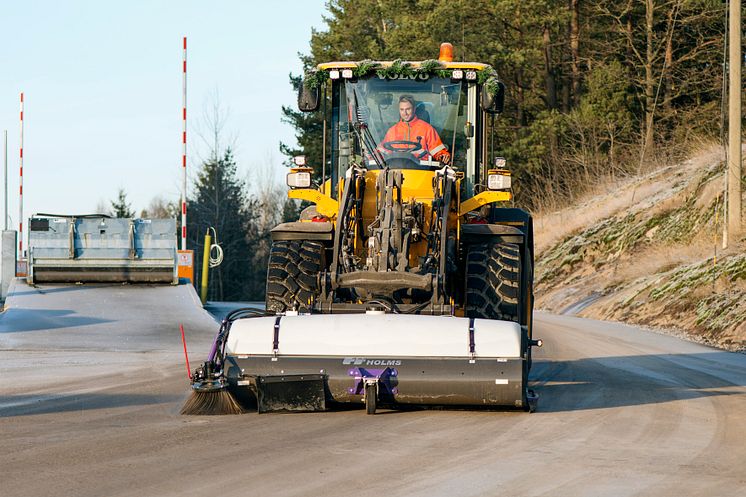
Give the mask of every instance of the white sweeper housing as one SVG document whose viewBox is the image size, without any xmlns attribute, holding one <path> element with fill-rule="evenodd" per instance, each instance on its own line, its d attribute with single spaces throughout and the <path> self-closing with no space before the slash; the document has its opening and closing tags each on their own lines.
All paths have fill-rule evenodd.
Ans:
<svg viewBox="0 0 746 497">
<path fill-rule="evenodd" d="M 434 316 L 370 313 L 366 314 L 308 315 L 288 315 L 281 318 L 279 325 L 278 355 L 282 357 L 297 356 L 329 356 L 402 357 L 495 358 L 521 358 L 521 329 L 519 323 L 484 319 L 471 319 L 446 316 Z M 232 327 L 227 341 L 226 352 L 235 356 L 264 355 L 273 355 L 276 317 L 261 317 L 249 319 L 237 320 Z M 473 322 L 473 354 L 470 350 L 470 322 Z"/>
<path fill-rule="evenodd" d="M 369 312 L 365 314 L 287 315 L 237 319 L 232 326 L 225 346 L 226 376 L 233 388 L 250 390 L 256 398 L 259 411 L 282 410 L 324 410 L 329 402 L 365 402 L 369 409 L 373 398 L 381 405 L 411 404 L 527 407 L 525 388 L 527 359 L 522 354 L 527 339 L 525 329 L 515 322 L 442 316 L 390 314 Z"/>
</svg>

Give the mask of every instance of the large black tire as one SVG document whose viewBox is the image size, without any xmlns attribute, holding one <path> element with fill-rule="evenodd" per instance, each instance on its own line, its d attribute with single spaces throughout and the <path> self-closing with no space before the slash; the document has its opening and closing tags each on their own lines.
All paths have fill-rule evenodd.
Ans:
<svg viewBox="0 0 746 497">
<path fill-rule="evenodd" d="M 468 248 L 466 266 L 466 316 L 471 317 L 506 320 L 520 323 L 521 311 L 521 260 L 520 247 L 516 244 L 498 242 L 472 245 Z M 528 395 L 528 375 L 530 367 L 530 348 L 528 348 L 526 358 L 523 362 L 522 373 L 522 408 L 527 411 L 531 410 Z"/>
<path fill-rule="evenodd" d="M 520 322 L 521 268 L 520 249 L 518 245 L 509 243 L 483 243 L 469 246 L 467 254 L 466 267 L 466 303 L 465 310 L 468 317 L 506 320 Z"/>
<path fill-rule="evenodd" d="M 302 312 L 309 312 L 319 293 L 319 274 L 324 268 L 325 249 L 322 243 L 313 241 L 274 241 L 271 246 L 267 276 L 266 297 L 266 307 L 268 311 L 277 313 L 292 309 Z"/>
</svg>

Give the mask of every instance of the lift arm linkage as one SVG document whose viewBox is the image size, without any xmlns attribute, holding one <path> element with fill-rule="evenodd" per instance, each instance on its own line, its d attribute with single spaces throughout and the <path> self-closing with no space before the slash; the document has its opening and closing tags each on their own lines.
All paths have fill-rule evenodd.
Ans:
<svg viewBox="0 0 746 497">
<path fill-rule="evenodd" d="M 496 202 L 503 202 L 510 201 L 512 197 L 511 193 L 507 191 L 484 191 L 460 204 L 459 211 L 459 216 L 462 216 L 485 205 Z"/>
<path fill-rule="evenodd" d="M 291 198 L 310 201 L 316 205 L 319 213 L 331 219 L 337 216 L 339 205 L 337 201 L 330 197 L 314 189 L 302 188 L 288 190 L 288 197 Z"/>
</svg>

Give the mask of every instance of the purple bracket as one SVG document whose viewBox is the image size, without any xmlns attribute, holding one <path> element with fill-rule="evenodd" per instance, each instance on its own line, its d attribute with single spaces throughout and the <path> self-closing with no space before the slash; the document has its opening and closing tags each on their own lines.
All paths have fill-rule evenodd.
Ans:
<svg viewBox="0 0 746 497">
<path fill-rule="evenodd" d="M 395 368 L 373 369 L 358 367 L 348 369 L 348 375 L 355 381 L 354 386 L 347 389 L 348 393 L 354 395 L 363 395 L 365 380 L 370 379 L 375 379 L 378 383 L 381 394 L 392 396 L 398 393 L 398 372 Z"/>
</svg>

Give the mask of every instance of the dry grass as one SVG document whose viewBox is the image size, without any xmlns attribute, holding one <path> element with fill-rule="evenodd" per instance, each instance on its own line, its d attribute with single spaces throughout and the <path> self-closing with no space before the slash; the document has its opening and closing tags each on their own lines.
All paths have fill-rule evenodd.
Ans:
<svg viewBox="0 0 746 497">
<path fill-rule="evenodd" d="M 555 212 L 544 211 L 535 216 L 538 275 L 550 275 L 537 283 L 537 307 L 554 312 L 572 312 L 584 317 L 613 320 L 664 328 L 676 328 L 691 338 L 731 350 L 746 350 L 746 276 L 743 259 L 746 252 L 746 239 L 722 251 L 722 228 L 723 154 L 721 146 L 709 144 L 693 152 L 692 158 L 675 165 L 659 168 L 643 176 L 616 182 L 608 180 L 600 182 L 575 205 Z"/>
<path fill-rule="evenodd" d="M 713 240 L 697 239 L 686 245 L 657 245 L 649 246 L 645 249 L 626 256 L 615 263 L 609 276 L 609 282 L 611 286 L 619 285 L 631 281 L 657 274 L 666 272 L 677 267 L 696 263 L 708 259 L 712 260 L 719 252 L 718 248 L 714 245 Z"/>
<path fill-rule="evenodd" d="M 706 144 L 701 150 L 693 151 L 693 158 L 682 163 L 658 168 L 640 177 L 628 178 L 621 180 L 609 178 L 603 179 L 591 188 L 572 206 L 556 211 L 540 209 L 534 213 L 535 221 L 535 242 L 537 253 L 540 254 L 561 240 L 601 221 L 620 213 L 630 213 L 645 209 L 655 208 L 663 210 L 670 209 L 671 204 L 678 203 L 679 199 L 672 198 L 677 191 L 677 186 L 686 187 L 690 178 L 715 163 L 723 160 L 722 146 L 714 144 Z"/>
</svg>

